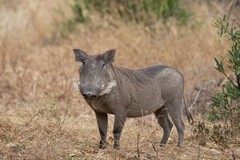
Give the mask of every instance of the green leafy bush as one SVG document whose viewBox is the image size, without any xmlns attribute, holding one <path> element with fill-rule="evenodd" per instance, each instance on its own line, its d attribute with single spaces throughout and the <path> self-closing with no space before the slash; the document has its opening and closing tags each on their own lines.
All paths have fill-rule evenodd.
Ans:
<svg viewBox="0 0 240 160">
<path fill-rule="evenodd" d="M 205 122 L 201 122 L 196 126 L 194 127 L 193 132 L 200 141 L 202 145 L 206 144 L 206 141 L 210 140 L 224 147 L 228 147 L 229 143 L 234 141 L 240 133 L 240 26 L 233 23 L 229 23 L 230 15 L 230 11 L 228 17 L 224 16 L 217 21 L 214 26 L 219 29 L 219 36 L 224 37 L 226 42 L 228 42 L 230 46 L 228 51 L 226 60 L 219 60 L 215 58 L 215 62 L 216 64 L 215 69 L 224 75 L 226 79 L 226 84 L 221 86 L 221 90 L 212 97 L 212 101 L 211 110 L 208 117 L 208 120 L 213 123 L 213 126 L 209 128 L 206 127 Z"/>
<path fill-rule="evenodd" d="M 220 121 L 224 122 L 223 126 L 235 132 L 240 132 L 240 27 L 232 27 L 225 16 L 223 18 L 218 20 L 214 25 L 220 30 L 219 34 L 221 37 L 225 35 L 231 47 L 228 51 L 227 60 L 228 61 L 224 62 L 222 60 L 218 60 L 215 58 L 216 65 L 215 69 L 224 75 L 228 80 L 225 86 L 223 86 L 221 91 L 215 94 L 212 98 L 212 109 L 209 116 L 209 120 L 214 123 Z M 235 77 L 230 78 L 227 74 L 227 69 Z"/>
<path fill-rule="evenodd" d="M 70 6 L 73 12 L 73 17 L 68 19 L 65 19 L 61 24 L 57 23 L 57 25 L 60 29 L 62 36 L 63 36 L 70 31 L 75 29 L 75 26 L 79 23 L 84 23 L 86 21 L 87 17 L 85 15 L 84 17 L 82 5 L 81 2 L 81 0 L 74 0 L 74 4 Z M 59 13 L 63 14 L 62 12 Z"/>
</svg>

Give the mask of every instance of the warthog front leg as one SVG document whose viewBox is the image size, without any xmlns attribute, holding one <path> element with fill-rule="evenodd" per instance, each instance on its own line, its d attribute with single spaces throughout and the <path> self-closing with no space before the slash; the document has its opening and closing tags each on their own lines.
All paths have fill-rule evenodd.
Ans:
<svg viewBox="0 0 240 160">
<path fill-rule="evenodd" d="M 101 113 L 95 112 L 98 126 L 99 131 L 101 139 L 100 138 L 99 147 L 101 149 L 105 149 L 107 145 L 106 139 L 107 133 L 108 121 L 108 117 L 106 113 Z"/>
<path fill-rule="evenodd" d="M 169 117 L 167 111 L 167 109 L 163 106 L 162 108 L 158 109 L 155 113 L 155 115 L 157 119 L 159 124 L 163 129 L 164 132 L 160 143 L 160 146 L 164 146 L 167 142 L 169 138 L 171 130 L 173 126 L 174 125 L 170 122 Z"/>
<path fill-rule="evenodd" d="M 121 134 L 124 124 L 126 120 L 126 116 L 125 115 L 123 116 L 124 115 L 115 114 L 114 126 L 113 131 L 114 140 L 114 144 L 113 148 L 116 149 L 120 149 L 120 140 Z"/>
</svg>

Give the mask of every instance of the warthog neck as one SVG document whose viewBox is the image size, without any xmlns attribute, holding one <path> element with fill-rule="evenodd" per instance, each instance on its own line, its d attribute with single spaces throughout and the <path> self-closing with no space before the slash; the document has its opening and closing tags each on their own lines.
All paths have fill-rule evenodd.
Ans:
<svg viewBox="0 0 240 160">
<path fill-rule="evenodd" d="M 154 90 L 156 91 L 155 87 L 156 88 L 160 89 L 157 83 L 156 84 L 157 80 L 155 79 L 146 77 L 146 76 L 135 70 L 131 70 L 126 68 L 114 67 L 112 69 L 113 78 L 116 82 L 116 88 L 115 92 L 118 92 L 114 94 L 116 94 L 124 96 L 128 96 L 133 97 L 138 95 L 140 96 L 144 96 L 144 94 L 146 94 Z"/>
</svg>

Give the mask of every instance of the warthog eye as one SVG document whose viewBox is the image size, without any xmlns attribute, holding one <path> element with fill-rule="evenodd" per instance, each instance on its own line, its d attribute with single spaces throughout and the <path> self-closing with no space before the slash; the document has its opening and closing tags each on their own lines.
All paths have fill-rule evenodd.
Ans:
<svg viewBox="0 0 240 160">
<path fill-rule="evenodd" d="M 83 66 L 85 64 L 87 60 L 86 59 L 82 61 Z"/>
<path fill-rule="evenodd" d="M 106 65 L 105 61 L 104 63 L 103 61 L 101 70 L 103 70 L 103 69 Z"/>
</svg>

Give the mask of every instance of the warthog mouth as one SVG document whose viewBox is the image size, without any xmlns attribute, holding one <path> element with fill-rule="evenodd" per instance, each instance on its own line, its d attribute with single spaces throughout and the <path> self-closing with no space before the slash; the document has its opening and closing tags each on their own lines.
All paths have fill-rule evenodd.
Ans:
<svg viewBox="0 0 240 160">
<path fill-rule="evenodd" d="M 111 92 L 112 88 L 116 86 L 117 84 L 116 85 L 116 80 L 114 80 L 110 82 L 109 81 L 106 87 L 103 85 L 101 87 L 101 92 L 100 92 L 99 96 L 102 96 Z M 78 91 L 80 87 L 80 81 L 78 81 L 72 85 L 74 85 L 74 89 L 75 87 Z M 77 86 L 76 84 L 77 82 Z"/>
</svg>

